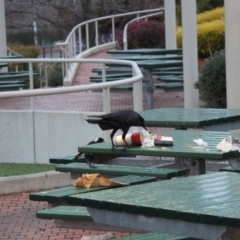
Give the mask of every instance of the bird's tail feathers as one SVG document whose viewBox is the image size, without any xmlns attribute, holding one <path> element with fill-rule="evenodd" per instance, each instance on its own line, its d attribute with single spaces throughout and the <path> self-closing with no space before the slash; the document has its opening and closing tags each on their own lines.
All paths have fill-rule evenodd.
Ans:
<svg viewBox="0 0 240 240">
<path fill-rule="evenodd" d="M 112 127 L 105 123 L 98 123 L 100 128 L 103 130 L 108 130 L 112 129 Z"/>
</svg>

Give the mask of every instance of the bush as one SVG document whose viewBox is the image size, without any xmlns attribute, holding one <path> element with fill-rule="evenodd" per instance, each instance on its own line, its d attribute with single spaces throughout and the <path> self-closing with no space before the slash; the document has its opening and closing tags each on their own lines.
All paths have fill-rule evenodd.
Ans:
<svg viewBox="0 0 240 240">
<path fill-rule="evenodd" d="M 202 58 L 211 56 L 215 51 L 218 51 L 225 48 L 225 27 L 224 20 L 215 20 L 210 22 L 206 22 L 197 26 L 198 48 L 198 53 L 199 57 L 203 57 Z M 177 31 L 177 44 L 180 49 L 182 46 L 182 28 L 178 26 Z"/>
<path fill-rule="evenodd" d="M 225 51 L 223 50 L 215 53 L 213 57 L 207 62 L 203 68 L 198 82 L 196 82 L 195 87 L 200 90 L 199 91 L 201 97 L 203 101 L 205 101 L 208 107 L 213 108 L 226 108 L 226 78 L 225 55 Z"/>
<path fill-rule="evenodd" d="M 223 21 L 224 15 L 224 9 L 223 7 L 221 8 L 217 8 L 213 10 L 204 12 L 197 15 L 197 24 L 201 24 L 206 22 L 210 22 L 215 20 L 222 19 Z"/>
<path fill-rule="evenodd" d="M 127 33 L 128 49 L 147 48 L 165 48 L 165 24 L 154 20 L 150 21 L 140 20 L 141 21 L 136 21 L 128 25 Z M 116 48 L 119 49 L 123 49 L 123 32 L 121 32 L 118 36 Z"/>
<path fill-rule="evenodd" d="M 49 68 L 48 73 L 48 85 L 52 87 L 62 86 L 63 84 L 62 66 L 62 64 L 60 63 L 58 63 L 53 65 Z"/>
<path fill-rule="evenodd" d="M 8 47 L 21 55 L 25 58 L 37 58 L 41 52 L 41 48 L 39 46 L 35 45 L 31 45 L 27 46 L 19 44 L 8 44 Z M 16 65 L 18 65 L 18 70 L 21 71 L 28 71 L 28 64 L 26 63 L 21 63 Z M 9 64 L 8 66 L 8 70 L 11 71 L 15 71 L 15 65 L 17 64 Z M 37 70 L 37 64 L 33 64 L 33 69 L 36 70 Z"/>
</svg>

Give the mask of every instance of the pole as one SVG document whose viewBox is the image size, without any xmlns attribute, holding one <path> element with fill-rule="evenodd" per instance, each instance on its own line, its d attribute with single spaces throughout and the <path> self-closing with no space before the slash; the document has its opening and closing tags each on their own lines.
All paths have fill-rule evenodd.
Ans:
<svg viewBox="0 0 240 240">
<path fill-rule="evenodd" d="M 240 73 L 240 69 L 238 65 L 240 61 L 240 46 L 239 42 L 240 20 L 240 0 L 225 0 L 224 7 L 225 5 L 225 43 L 226 65 L 226 71 L 227 105 L 227 109 L 240 109 L 240 96 L 239 98 L 240 83 L 239 79 Z"/>
<path fill-rule="evenodd" d="M 175 0 L 164 0 L 165 18 L 165 36 L 166 48 L 169 49 L 173 49 L 177 48 L 176 39 L 176 7 Z"/>
<path fill-rule="evenodd" d="M 194 88 L 194 83 L 198 81 L 198 64 L 197 41 L 197 30 L 196 11 L 197 9 L 196 4 L 196 0 L 181 0 L 182 7 L 181 5 L 182 13 L 182 27 L 183 35 L 182 33 L 183 41 L 183 61 L 184 83 L 184 107 L 186 108 L 195 107 L 199 107 L 199 94 L 198 90 Z"/>
</svg>

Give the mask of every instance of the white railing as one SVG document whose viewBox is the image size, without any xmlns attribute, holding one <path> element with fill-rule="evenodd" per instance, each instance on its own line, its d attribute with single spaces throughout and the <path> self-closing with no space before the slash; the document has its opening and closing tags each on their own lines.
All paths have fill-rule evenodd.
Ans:
<svg viewBox="0 0 240 240">
<path fill-rule="evenodd" d="M 58 94 L 79 92 L 92 90 L 96 90 L 103 89 L 103 112 L 110 112 L 110 88 L 124 85 L 129 84 L 133 84 L 133 107 L 135 111 L 142 111 L 142 80 L 143 76 L 138 66 L 135 62 L 123 60 L 103 59 L 0 59 L 0 63 L 29 63 L 29 72 L 30 90 L 13 91 L 3 92 L 0 93 L 0 98 L 30 97 L 39 96 Z M 75 86 L 63 87 L 43 89 L 34 89 L 33 74 L 33 63 L 73 63 L 75 62 L 80 63 L 102 63 L 102 70 L 103 82 L 101 83 L 83 85 Z M 106 82 L 105 65 L 108 64 L 119 64 L 123 65 L 131 66 L 133 75 L 131 78 L 125 78 L 127 79 L 111 82 Z M 34 98 L 31 98 L 31 105 L 32 111 L 34 108 Z"/>
<path fill-rule="evenodd" d="M 138 17 L 134 19 L 133 19 L 126 24 L 124 28 L 123 37 L 123 42 L 124 50 L 127 50 L 128 48 L 127 28 L 128 28 L 129 24 L 135 21 L 137 21 L 143 19 L 147 19 L 147 18 L 162 14 L 163 14 L 163 12 L 164 8 L 161 8 L 160 11 L 162 11 L 157 13 L 151 14 L 149 14 L 144 16 Z"/>
<path fill-rule="evenodd" d="M 95 39 L 95 47 L 99 47 L 99 26 L 101 22 L 107 20 L 111 20 L 111 37 L 108 41 L 108 43 L 116 43 L 116 32 L 115 19 L 123 18 L 129 16 L 138 17 L 142 14 L 147 14 L 161 11 L 161 8 L 157 8 L 155 9 L 137 11 L 103 17 L 98 18 L 86 21 L 79 24 L 74 27 L 64 42 L 57 43 L 55 46 L 59 46 L 64 54 L 65 58 L 76 58 L 78 54 L 80 54 L 84 51 L 92 47 L 90 43 L 90 39 Z M 68 78 L 73 75 L 71 72 L 77 69 L 73 63 L 66 63 L 64 71 L 66 75 L 64 81 L 69 81 Z M 90 32 L 89 28 L 90 24 L 94 24 L 94 31 Z M 85 29 L 85 39 L 83 35 Z M 82 47 L 84 43 L 84 50 Z"/>
</svg>

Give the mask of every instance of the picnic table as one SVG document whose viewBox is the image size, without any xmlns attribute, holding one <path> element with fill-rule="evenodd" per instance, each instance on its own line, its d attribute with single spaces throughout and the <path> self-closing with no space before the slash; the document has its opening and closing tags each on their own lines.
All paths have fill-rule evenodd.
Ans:
<svg viewBox="0 0 240 240">
<path fill-rule="evenodd" d="M 183 61 L 181 55 L 175 55 L 182 51 L 182 49 L 161 49 L 163 48 L 155 49 L 138 49 L 124 50 L 112 51 L 108 51 L 112 56 L 114 58 L 119 59 L 130 60 L 135 61 L 142 70 L 144 76 L 145 90 L 147 99 L 148 109 L 154 109 L 154 101 L 153 96 L 155 87 L 154 85 L 153 70 L 157 68 L 174 67 L 183 67 Z M 180 86 L 182 87 L 182 83 Z M 176 86 L 173 87 L 176 88 Z"/>
<path fill-rule="evenodd" d="M 231 135 L 236 138 L 240 139 L 240 133 L 217 132 L 212 131 L 178 130 L 173 130 L 171 131 L 164 132 L 164 136 L 168 136 L 172 137 L 174 142 L 173 146 L 158 146 L 153 148 L 149 148 L 133 147 L 124 149 L 123 147 L 118 147 L 113 150 L 110 142 L 105 142 L 92 145 L 87 145 L 79 147 L 78 150 L 79 152 L 96 154 L 107 154 L 127 156 L 145 156 L 168 157 L 188 159 L 191 159 L 191 164 L 194 164 L 196 166 L 196 170 L 195 174 L 206 174 L 206 165 L 205 161 L 206 159 L 214 161 L 226 161 L 226 160 L 239 158 L 240 154 L 238 151 L 222 152 L 216 149 L 216 146 L 225 138 Z M 207 143 L 208 143 L 208 147 L 198 147 L 194 140 L 197 139 L 201 139 Z"/>
<path fill-rule="evenodd" d="M 240 109 L 224 109 L 202 108 L 161 108 L 157 109 L 145 110 L 138 112 L 143 118 L 145 122 L 145 126 L 150 127 L 164 127 L 182 129 L 195 128 L 199 128 L 207 130 L 220 131 L 227 131 L 240 128 Z M 87 120 L 93 124 L 98 124 L 99 118 L 89 118 Z"/>
<path fill-rule="evenodd" d="M 148 104 L 148 109 L 153 109 L 154 107 L 154 91 L 155 87 L 154 85 L 153 70 L 157 68 L 173 67 L 180 66 L 182 67 L 183 65 L 183 60 L 160 60 L 154 59 L 156 60 L 141 60 L 135 61 L 142 70 L 144 77 L 145 86 L 147 102 Z"/>
<path fill-rule="evenodd" d="M 224 109 L 202 108 L 160 108 L 158 109 L 146 110 L 138 112 L 144 119 L 146 126 L 161 127 L 166 127 L 182 129 L 193 128 L 202 128 L 206 130 L 221 131 L 227 131 L 240 128 L 240 109 Z"/>
<path fill-rule="evenodd" d="M 87 206 L 88 211 L 95 222 L 122 227 L 127 227 L 153 232 L 160 232 L 204 239 L 218 240 L 226 231 L 235 229 L 239 235 L 240 225 L 240 217 L 239 213 L 240 201 L 239 187 L 240 189 L 240 177 L 239 173 L 220 172 L 208 174 L 191 177 L 183 178 L 175 180 L 161 181 L 139 185 L 131 186 L 115 189 L 111 189 L 100 192 L 94 192 L 81 195 L 73 195 L 68 198 L 68 202 L 74 205 Z"/>
</svg>

